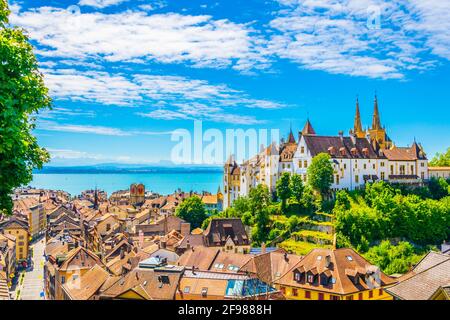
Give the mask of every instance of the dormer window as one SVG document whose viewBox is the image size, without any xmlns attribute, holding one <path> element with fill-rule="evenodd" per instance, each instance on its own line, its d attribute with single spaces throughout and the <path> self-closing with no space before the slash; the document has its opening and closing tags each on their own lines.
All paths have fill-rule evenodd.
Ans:
<svg viewBox="0 0 450 320">
<path fill-rule="evenodd" d="M 339 150 L 339 152 L 341 156 L 345 156 L 346 154 L 345 148 L 343 147 L 342 146 Z"/>
<path fill-rule="evenodd" d="M 331 145 L 328 149 L 328 151 L 330 155 L 334 155 L 335 151 L 335 148 L 332 146 Z"/>
<path fill-rule="evenodd" d="M 354 146 L 351 150 L 351 154 L 354 156 L 357 156 L 357 150 Z"/>
<path fill-rule="evenodd" d="M 363 148 L 362 150 L 363 154 L 367 157 L 369 156 L 369 152 L 368 148 Z"/>
</svg>

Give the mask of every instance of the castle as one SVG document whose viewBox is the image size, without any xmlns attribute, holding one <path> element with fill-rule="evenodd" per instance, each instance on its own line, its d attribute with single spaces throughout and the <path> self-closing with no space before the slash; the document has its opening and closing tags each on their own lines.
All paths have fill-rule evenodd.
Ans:
<svg viewBox="0 0 450 320">
<path fill-rule="evenodd" d="M 372 126 L 366 130 L 362 129 L 358 98 L 356 102 L 356 112 L 354 122 L 354 128 L 350 130 L 349 136 L 345 136 L 341 130 L 337 136 L 318 136 L 308 118 L 302 131 L 298 133 L 297 141 L 291 128 L 287 140 L 282 139 L 278 145 L 274 142 L 251 158 L 238 165 L 231 155 L 224 165 L 224 208 L 231 206 L 234 200 L 241 196 L 246 196 L 252 187 L 262 183 L 266 185 L 273 193 L 275 189 L 277 179 L 285 172 L 296 173 L 302 176 L 303 181 L 307 184 L 307 169 L 315 155 L 322 153 L 326 153 L 330 155 L 334 173 L 333 182 L 330 188 L 334 191 L 342 189 L 353 190 L 362 186 L 366 183 L 381 180 L 397 183 L 419 184 L 428 178 L 428 162 L 422 146 L 414 141 L 410 147 L 397 147 L 389 137 L 381 123 L 377 97 L 375 95 Z"/>
</svg>

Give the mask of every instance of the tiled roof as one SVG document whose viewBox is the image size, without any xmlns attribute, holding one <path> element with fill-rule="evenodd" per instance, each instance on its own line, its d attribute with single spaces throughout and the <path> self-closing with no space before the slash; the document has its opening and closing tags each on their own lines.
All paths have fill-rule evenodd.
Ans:
<svg viewBox="0 0 450 320">
<path fill-rule="evenodd" d="M 385 155 L 387 159 L 394 161 L 406 161 L 425 160 L 427 159 L 425 154 L 419 150 L 417 144 L 414 143 L 411 147 L 394 147 L 390 149 L 384 149 L 383 152 Z"/>
<path fill-rule="evenodd" d="M 219 218 L 215 219 L 212 219 L 204 233 L 205 237 L 205 242 L 207 246 L 224 246 L 228 238 L 231 238 L 235 245 L 249 245 L 250 243 L 249 239 L 244 226 L 240 218 Z"/>
<path fill-rule="evenodd" d="M 296 255 L 286 253 L 281 250 L 273 251 L 260 254 L 254 257 L 244 265 L 242 267 L 239 271 L 244 271 L 249 272 L 255 274 L 258 278 L 267 283 L 271 283 L 282 276 L 287 272 L 303 258 Z"/>
<path fill-rule="evenodd" d="M 369 141 L 365 138 L 332 136 L 327 136 L 305 135 L 304 139 L 308 149 L 313 157 L 320 153 L 327 153 L 333 158 L 337 158 L 368 159 L 377 159 L 379 158 L 384 159 L 385 157 L 377 153 Z"/>
<path fill-rule="evenodd" d="M 444 254 L 438 252 L 430 251 L 427 255 L 420 260 L 413 269 L 413 272 L 418 273 L 419 273 L 444 261 L 449 260 L 450 260 L 450 255 Z"/>
<path fill-rule="evenodd" d="M 140 295 L 144 297 L 144 299 L 163 299 L 172 300 L 175 298 L 175 294 L 182 271 L 178 269 L 169 270 L 161 269 L 142 269 L 136 268 L 126 275 L 122 277 L 102 293 L 102 296 L 111 298 L 115 298 L 131 290 L 136 292 Z"/>
<path fill-rule="evenodd" d="M 416 273 L 410 277 L 387 289 L 388 292 L 398 298 L 406 300 L 427 300 L 433 295 L 440 286 L 447 286 L 450 282 L 450 258 L 444 261 L 439 262 L 435 265 L 423 270 L 423 271 Z"/>
<path fill-rule="evenodd" d="M 177 263 L 178 265 L 183 266 L 190 268 L 194 267 L 201 270 L 209 270 L 218 254 L 219 254 L 220 250 L 219 248 L 213 248 L 198 246 L 200 247 L 193 247 L 189 250 L 187 250 L 182 254 Z"/>
<path fill-rule="evenodd" d="M 78 278 L 70 281 L 64 284 L 63 287 L 64 291 L 69 295 L 72 300 L 87 300 L 91 298 L 100 288 L 104 283 L 110 276 L 102 267 L 98 265 L 94 265 L 92 268 Z"/>
<path fill-rule="evenodd" d="M 313 250 L 297 263 L 294 267 L 278 280 L 274 282 L 280 285 L 286 285 L 306 289 L 317 290 L 339 294 L 350 294 L 365 290 L 387 285 L 395 283 L 395 280 L 387 276 L 380 271 L 378 267 L 372 265 L 366 260 L 352 249 L 344 248 L 334 250 L 317 248 Z M 309 283 L 305 276 L 309 273 L 313 275 L 318 275 L 318 279 L 313 283 Z M 299 282 L 295 278 L 295 273 L 304 274 Z M 328 273 L 328 277 L 326 282 L 321 281 Z M 360 275 L 355 279 L 353 276 Z M 379 280 L 377 284 L 377 276 Z"/>
</svg>

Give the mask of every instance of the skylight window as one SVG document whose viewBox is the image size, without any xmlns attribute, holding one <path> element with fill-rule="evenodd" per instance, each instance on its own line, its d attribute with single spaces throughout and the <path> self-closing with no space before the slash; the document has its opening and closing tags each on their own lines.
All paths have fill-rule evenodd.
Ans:
<svg viewBox="0 0 450 320">
<path fill-rule="evenodd" d="M 317 256 L 317 260 L 319 261 L 322 260 L 322 256 Z"/>
<path fill-rule="evenodd" d="M 353 261 L 353 258 L 350 256 L 346 256 L 347 260 L 349 261 Z"/>
</svg>

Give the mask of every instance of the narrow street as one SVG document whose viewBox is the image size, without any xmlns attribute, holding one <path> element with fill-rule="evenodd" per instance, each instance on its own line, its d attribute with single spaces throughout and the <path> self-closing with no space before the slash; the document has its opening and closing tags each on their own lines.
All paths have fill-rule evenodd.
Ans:
<svg viewBox="0 0 450 320">
<path fill-rule="evenodd" d="M 43 274 L 44 258 L 43 256 L 45 247 L 45 240 L 40 240 L 30 246 L 33 248 L 33 269 L 25 272 L 24 278 L 23 282 L 21 286 L 19 284 L 20 295 L 17 299 L 24 300 L 44 300 L 43 294 L 44 286 Z"/>
</svg>

